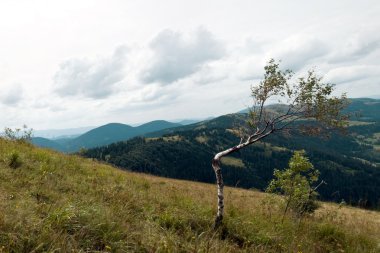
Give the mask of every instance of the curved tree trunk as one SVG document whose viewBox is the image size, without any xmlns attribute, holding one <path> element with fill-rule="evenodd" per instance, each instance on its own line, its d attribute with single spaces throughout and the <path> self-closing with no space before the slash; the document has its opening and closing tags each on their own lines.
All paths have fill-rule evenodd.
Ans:
<svg viewBox="0 0 380 253">
<path fill-rule="evenodd" d="M 224 196 L 223 192 L 224 184 L 220 165 L 221 163 L 221 158 L 235 152 L 264 138 L 275 131 L 272 129 L 264 134 L 267 127 L 261 132 L 257 131 L 254 135 L 249 136 L 244 143 L 242 138 L 239 145 L 233 147 L 220 152 L 215 155 L 212 161 L 212 166 L 214 170 L 216 178 L 217 188 L 217 194 L 218 200 L 217 209 L 218 209 L 214 225 L 214 229 L 217 229 L 222 223 L 224 212 Z"/>
<path fill-rule="evenodd" d="M 218 228 L 221 223 L 222 223 L 224 210 L 224 196 L 223 192 L 224 184 L 220 166 L 220 161 L 221 157 L 218 157 L 218 153 L 212 161 L 212 166 L 214 170 L 216 176 L 217 190 L 218 203 L 217 208 L 217 214 L 215 219 L 214 228 Z"/>
<path fill-rule="evenodd" d="M 223 194 L 224 185 L 221 168 L 220 166 L 221 162 L 221 158 L 230 154 L 238 150 L 247 145 L 248 145 L 248 142 L 244 143 L 245 144 L 240 143 L 240 144 L 236 146 L 223 151 L 216 154 L 213 159 L 212 162 L 212 166 L 214 170 L 216 178 L 217 188 L 217 195 L 218 199 L 217 206 L 217 214 L 215 219 L 214 228 L 215 229 L 217 229 L 222 223 L 224 212 L 224 192 Z"/>
</svg>

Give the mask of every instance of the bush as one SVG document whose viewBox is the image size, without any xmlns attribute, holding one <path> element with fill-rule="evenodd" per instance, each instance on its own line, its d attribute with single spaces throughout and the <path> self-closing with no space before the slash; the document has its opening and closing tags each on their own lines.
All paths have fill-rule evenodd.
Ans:
<svg viewBox="0 0 380 253">
<path fill-rule="evenodd" d="M 316 189 L 319 187 L 312 187 L 312 184 L 318 181 L 319 173 L 309 161 L 307 157 L 305 157 L 305 151 L 295 151 L 289 162 L 289 168 L 282 171 L 276 169 L 274 172 L 275 179 L 272 180 L 266 190 L 268 192 L 284 194 L 286 201 L 284 213 L 284 216 L 290 208 L 299 218 L 306 213 L 313 213 L 318 207 L 316 200 L 317 195 Z"/>
</svg>

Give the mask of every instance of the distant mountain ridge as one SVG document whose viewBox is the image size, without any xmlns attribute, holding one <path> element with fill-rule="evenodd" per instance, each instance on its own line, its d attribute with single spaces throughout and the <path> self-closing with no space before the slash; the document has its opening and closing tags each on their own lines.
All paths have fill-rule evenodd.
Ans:
<svg viewBox="0 0 380 253">
<path fill-rule="evenodd" d="M 37 130 L 33 130 L 34 136 L 39 137 L 51 139 L 55 139 L 70 138 L 74 138 L 97 127 L 94 126 L 90 126 L 86 127 L 71 128 L 65 129 L 53 129 Z"/>
<path fill-rule="evenodd" d="M 380 121 L 380 99 L 366 98 L 357 98 L 353 99 L 350 99 L 350 104 L 347 108 L 346 111 L 354 115 L 351 116 L 351 120 L 366 121 Z"/>
<path fill-rule="evenodd" d="M 181 131 L 186 131 L 201 127 L 205 127 L 230 128 L 230 121 L 225 118 L 234 115 L 234 124 L 238 124 L 243 123 L 245 119 L 242 115 L 248 112 L 248 109 L 244 109 L 235 114 L 225 115 L 220 117 L 207 119 L 199 122 L 195 122 L 187 121 L 182 123 L 174 123 L 162 120 L 158 120 L 149 122 L 136 127 L 119 123 L 110 123 L 93 129 L 75 138 L 48 139 L 44 138 L 33 138 L 33 143 L 38 146 L 50 148 L 65 152 L 75 152 L 80 150 L 80 148 L 92 148 L 107 145 L 115 142 L 124 141 L 137 136 L 154 137 L 170 134 Z M 352 114 L 352 120 L 357 121 L 371 122 L 380 121 L 380 99 L 364 98 L 350 98 L 350 104 L 345 111 Z M 267 107 L 274 110 L 282 110 L 287 105 L 279 104 L 272 104 Z"/>
<path fill-rule="evenodd" d="M 33 144 L 43 147 L 54 149 L 59 151 L 68 152 L 74 152 L 78 151 L 82 148 L 90 148 L 107 145 L 111 143 L 130 139 L 130 138 L 145 134 L 151 132 L 159 131 L 163 129 L 176 127 L 182 125 L 178 123 L 174 123 L 162 120 L 156 120 L 141 125 L 136 127 L 133 127 L 125 124 L 117 123 L 110 123 L 93 129 L 75 138 L 69 139 L 69 138 L 53 140 L 45 138 L 40 137 L 36 137 L 32 138 Z"/>
</svg>

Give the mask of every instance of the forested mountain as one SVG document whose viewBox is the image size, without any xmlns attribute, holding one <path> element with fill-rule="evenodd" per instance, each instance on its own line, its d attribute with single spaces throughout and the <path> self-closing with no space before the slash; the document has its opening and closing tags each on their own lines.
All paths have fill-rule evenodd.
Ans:
<svg viewBox="0 0 380 253">
<path fill-rule="evenodd" d="M 380 121 L 380 99 L 362 98 L 358 98 L 356 99 L 350 99 L 350 104 L 347 108 L 346 111 L 351 113 L 353 114 L 351 118 L 356 120 L 363 121 Z"/>
<path fill-rule="evenodd" d="M 136 136 L 143 135 L 150 132 L 158 131 L 163 129 L 175 127 L 181 125 L 177 123 L 173 123 L 161 120 L 157 120 L 135 127 L 123 124 L 117 123 L 113 123 L 107 124 L 91 130 L 83 134 L 78 137 L 71 139 L 63 139 L 51 140 L 44 138 L 37 137 L 32 139 L 33 143 L 38 146 L 51 148 L 60 151 L 69 152 L 73 152 L 77 151 L 82 148 L 89 148 L 106 145 L 112 143 L 129 139 Z"/>
<path fill-rule="evenodd" d="M 139 134 L 138 133 L 137 129 L 131 126 L 123 124 L 117 123 L 111 123 L 106 125 L 93 129 L 74 139 L 68 144 L 71 150 L 78 150 L 82 147 L 84 148 L 91 147 L 95 147 L 122 140 L 126 140 Z"/>
<path fill-rule="evenodd" d="M 375 111 L 380 111 L 380 105 L 379 100 L 353 99 L 353 105 L 362 110 L 362 114 L 366 116 L 367 121 L 352 121 L 346 135 L 334 134 L 328 139 L 297 134 L 289 136 L 281 135 L 272 135 L 263 142 L 258 143 L 223 160 L 223 176 L 227 185 L 264 189 L 272 178 L 274 168 L 284 169 L 293 150 L 305 149 L 312 162 L 321 173 L 320 178 L 328 183 L 319 189 L 322 199 L 341 202 L 342 199 L 351 204 L 374 208 L 378 207 L 380 203 L 380 155 L 379 151 L 380 123 L 377 119 Z M 111 163 L 122 168 L 169 177 L 208 182 L 215 182 L 215 177 L 211 165 L 211 160 L 215 153 L 238 143 L 240 139 L 234 134 L 233 127 L 243 123 L 247 114 L 238 113 L 223 116 L 207 121 L 148 134 L 143 138 L 135 138 L 125 142 L 121 142 L 98 148 L 87 150 L 83 155 Z M 349 107 L 350 112 L 355 111 Z"/>
</svg>

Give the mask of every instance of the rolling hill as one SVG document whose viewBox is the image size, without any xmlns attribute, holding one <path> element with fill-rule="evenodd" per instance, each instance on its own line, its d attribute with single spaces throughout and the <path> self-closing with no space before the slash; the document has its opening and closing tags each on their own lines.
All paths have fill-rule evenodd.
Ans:
<svg viewBox="0 0 380 253">
<path fill-rule="evenodd" d="M 282 220 L 283 212 L 283 203 L 282 198 L 254 191 L 226 187 L 226 213 L 223 226 L 215 232 L 212 227 L 214 215 L 216 210 L 215 185 L 169 179 L 124 171 L 92 160 L 34 147 L 30 144 L 17 141 L 8 141 L 0 138 L 0 210 L 0 251 L 5 252 L 222 252 L 308 252 L 312 253 L 331 252 L 380 252 L 380 213 L 329 203 L 321 203 L 321 208 L 315 213 L 300 220 L 288 215 Z"/>
<path fill-rule="evenodd" d="M 364 98 L 358 98 L 354 99 L 350 99 L 350 104 L 346 111 L 351 113 L 353 114 L 352 116 L 353 120 L 366 121 L 380 121 L 380 99 Z"/>
<path fill-rule="evenodd" d="M 122 140 L 126 140 L 139 134 L 136 128 L 128 125 L 117 123 L 110 123 L 99 127 L 89 131 L 78 137 L 70 141 L 67 145 L 69 147 L 69 151 L 79 150 L 81 147 L 86 148 L 99 146 L 106 145 L 110 143 Z"/>
<path fill-rule="evenodd" d="M 32 142 L 36 145 L 42 147 L 47 147 L 56 150 L 66 152 L 74 152 L 78 151 L 82 148 L 90 148 L 94 147 L 107 145 L 111 143 L 130 139 L 130 138 L 141 135 L 151 132 L 157 131 L 168 128 L 172 128 L 181 125 L 177 123 L 173 123 L 161 120 L 157 120 L 135 127 L 123 124 L 117 123 L 110 123 L 93 129 L 75 138 L 70 139 L 66 138 L 64 139 L 50 140 L 45 138 L 37 137 L 32 139 Z"/>
</svg>

